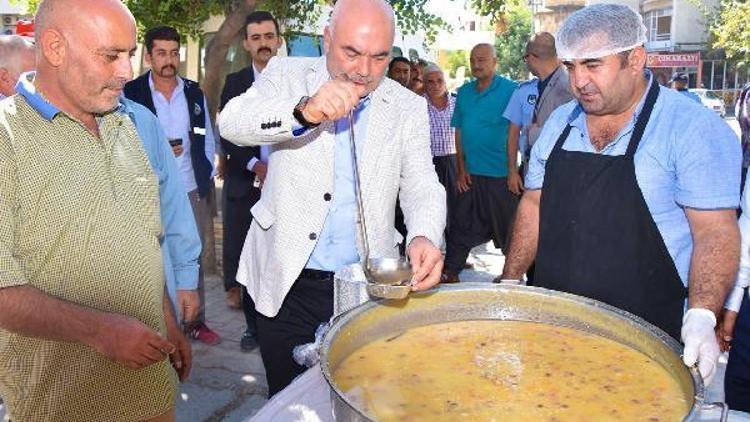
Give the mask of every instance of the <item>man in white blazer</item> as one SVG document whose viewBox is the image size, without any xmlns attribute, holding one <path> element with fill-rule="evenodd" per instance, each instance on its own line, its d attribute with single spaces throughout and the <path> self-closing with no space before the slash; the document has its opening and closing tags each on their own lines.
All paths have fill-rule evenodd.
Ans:
<svg viewBox="0 0 750 422">
<path fill-rule="evenodd" d="M 439 248 L 446 219 L 445 190 L 439 183 L 431 159 L 428 117 L 425 100 L 385 77 L 394 36 L 394 13 L 384 0 L 339 0 L 334 7 L 329 26 L 324 31 L 325 58 L 273 58 L 260 79 L 244 94 L 229 101 L 218 118 L 221 137 L 239 145 L 270 145 L 273 151 L 261 198 L 251 210 L 254 218 L 246 238 L 237 275 L 238 281 L 246 286 L 258 313 L 258 336 L 271 396 L 289 384 L 304 368 L 292 361 L 292 347 L 312 341 L 316 327 L 330 318 L 333 310 L 333 274 L 337 269 L 364 259 L 355 198 L 349 138 L 349 115 L 352 111 L 371 257 L 397 257 L 401 237 L 394 228 L 394 208 L 399 191 L 408 231 L 407 253 L 415 273 L 414 291 L 427 289 L 438 283 L 443 264 Z"/>
</svg>

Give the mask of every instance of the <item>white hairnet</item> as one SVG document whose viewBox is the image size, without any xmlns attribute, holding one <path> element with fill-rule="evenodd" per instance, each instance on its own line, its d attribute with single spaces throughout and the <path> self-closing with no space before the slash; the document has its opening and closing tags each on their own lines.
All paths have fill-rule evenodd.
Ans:
<svg viewBox="0 0 750 422">
<path fill-rule="evenodd" d="M 639 13 L 627 6 L 614 4 L 595 4 L 576 11 L 565 20 L 558 31 L 556 38 L 558 57 L 562 60 L 597 58 L 629 50 L 644 44 L 646 40 L 646 28 Z"/>
</svg>

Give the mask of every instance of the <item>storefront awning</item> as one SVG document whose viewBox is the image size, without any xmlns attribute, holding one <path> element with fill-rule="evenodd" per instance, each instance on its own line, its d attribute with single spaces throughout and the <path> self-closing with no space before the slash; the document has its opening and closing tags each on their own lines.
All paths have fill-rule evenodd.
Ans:
<svg viewBox="0 0 750 422">
<path fill-rule="evenodd" d="M 648 53 L 646 66 L 650 68 L 661 68 L 684 67 L 698 67 L 700 60 L 700 52 L 693 52 L 691 53 Z"/>
</svg>

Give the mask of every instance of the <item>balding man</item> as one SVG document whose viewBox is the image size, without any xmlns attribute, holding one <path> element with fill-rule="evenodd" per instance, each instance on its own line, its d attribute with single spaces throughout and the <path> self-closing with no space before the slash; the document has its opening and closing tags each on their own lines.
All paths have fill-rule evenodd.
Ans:
<svg viewBox="0 0 750 422">
<path fill-rule="evenodd" d="M 304 368 L 294 362 L 291 353 L 294 346 L 312 341 L 318 324 L 329 321 L 333 310 L 333 275 L 338 269 L 365 259 L 358 229 L 349 129 L 353 126 L 357 146 L 371 257 L 397 257 L 400 238 L 394 229 L 394 210 L 398 192 L 408 228 L 407 251 L 414 273 L 414 290 L 424 290 L 438 283 L 442 265 L 439 247 L 445 223 L 445 190 L 440 186 L 431 160 L 429 128 L 425 101 L 385 76 L 394 37 L 394 14 L 390 6 L 382 0 L 341 0 L 336 3 L 329 26 L 324 31 L 325 58 L 273 58 L 263 74 L 246 93 L 229 101 L 219 118 L 221 136 L 239 145 L 267 144 L 272 146 L 268 173 L 260 201 L 251 209 L 254 217 L 244 246 L 237 281 L 246 285 L 260 315 L 257 322 L 258 336 L 271 396 L 291 382 Z"/>
<path fill-rule="evenodd" d="M 44 0 L 36 17 L 37 72 L 23 75 L 18 94 L 0 104 L 0 331 L 0 393 L 6 401 L 9 419 L 16 421 L 144 421 L 173 421 L 177 379 L 169 361 L 178 344 L 185 344 L 165 293 L 164 270 L 159 246 L 161 233 L 158 181 L 132 119 L 156 125 L 155 118 L 140 107 L 120 103 L 123 85 L 133 76 L 129 58 L 135 50 L 135 20 L 119 0 Z M 185 367 L 177 360 L 174 365 L 181 373 Z M 40 160 L 40 157 L 65 157 L 58 160 Z M 74 12 L 79 19 L 71 21 L 69 15 Z"/>
<path fill-rule="evenodd" d="M 472 74 L 476 79 L 459 88 L 451 125 L 456 128 L 457 174 L 457 186 L 458 192 L 447 238 L 445 273 L 441 282 L 454 283 L 459 281 L 458 274 L 463 268 L 472 248 L 493 239 L 496 248 L 505 248 L 518 199 L 509 191 L 506 179 L 508 172 L 506 145 L 508 130 L 508 120 L 502 117 L 501 111 L 505 109 L 517 84 L 495 73 L 497 62 L 495 48 L 489 44 L 478 44 L 471 50 L 470 63 Z"/>
<path fill-rule="evenodd" d="M 0 36 L 0 100 L 11 95 L 15 94 L 15 87 L 21 74 L 34 69 L 35 61 L 33 45 L 22 37 L 15 35 L 9 35 L 5 36 Z"/>
</svg>

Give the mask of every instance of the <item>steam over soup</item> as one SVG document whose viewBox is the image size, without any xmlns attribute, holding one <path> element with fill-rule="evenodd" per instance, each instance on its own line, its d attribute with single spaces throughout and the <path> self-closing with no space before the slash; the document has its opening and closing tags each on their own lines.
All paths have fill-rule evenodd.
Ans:
<svg viewBox="0 0 750 422">
<path fill-rule="evenodd" d="M 367 344 L 350 355 L 335 370 L 333 376 L 336 383 L 347 396 L 379 421 L 443 420 L 492 421 L 589 421 L 600 420 L 649 421 L 681 421 L 690 408 L 679 385 L 662 366 L 641 353 L 613 341 L 572 329 L 528 322 L 481 320 L 437 324 L 410 329 L 401 334 Z"/>
</svg>

